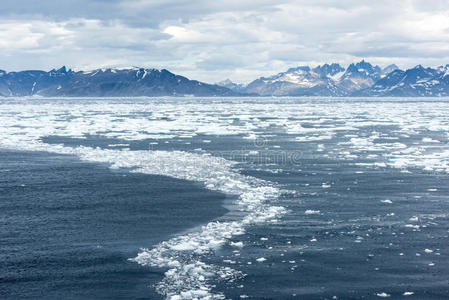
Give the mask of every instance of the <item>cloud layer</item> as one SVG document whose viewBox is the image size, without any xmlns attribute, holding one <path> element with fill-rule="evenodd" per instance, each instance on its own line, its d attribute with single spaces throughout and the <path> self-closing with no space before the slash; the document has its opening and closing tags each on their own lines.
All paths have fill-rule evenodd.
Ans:
<svg viewBox="0 0 449 300">
<path fill-rule="evenodd" d="M 115 0 L 61 0 L 56 2 L 48 0 L 3 0 L 0 10 L 0 69 L 12 70 L 53 68 L 64 64 L 76 69 L 90 69 L 109 66 L 139 66 L 165 68 L 177 73 L 208 82 L 214 82 L 227 78 L 245 82 L 260 76 L 272 74 L 297 65 L 307 64 L 312 65 L 327 62 L 337 62 L 345 64 L 364 58 L 371 62 L 383 65 L 395 63 L 402 67 L 409 67 L 418 64 L 434 66 L 449 63 L 449 5 L 443 0 L 415 1 L 411 0 L 397 1 L 380 0 L 375 2 L 355 0 L 340 1 L 270 0 L 255 1 L 237 0 L 192 1 L 182 0 L 139 0 L 135 1 Z"/>
</svg>

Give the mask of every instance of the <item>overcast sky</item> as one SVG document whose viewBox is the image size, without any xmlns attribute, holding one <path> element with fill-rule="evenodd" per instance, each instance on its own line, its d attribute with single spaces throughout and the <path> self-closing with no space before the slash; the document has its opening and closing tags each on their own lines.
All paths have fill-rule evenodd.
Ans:
<svg viewBox="0 0 449 300">
<path fill-rule="evenodd" d="M 30 69 L 50 69 L 64 65 L 76 69 L 135 66 L 166 68 L 173 72 L 207 82 L 214 82 L 229 78 L 238 82 L 247 82 L 258 77 L 273 74 L 298 65 L 315 65 L 327 62 L 337 62 L 346 65 L 364 58 L 370 62 L 384 66 L 394 62 L 403 68 L 419 64 L 435 66 L 449 63 L 449 2 L 445 0 L 337 0 L 263 0 L 257 1 L 233 0 L 1 0 L 0 11 L 0 69 L 11 71 Z"/>
</svg>

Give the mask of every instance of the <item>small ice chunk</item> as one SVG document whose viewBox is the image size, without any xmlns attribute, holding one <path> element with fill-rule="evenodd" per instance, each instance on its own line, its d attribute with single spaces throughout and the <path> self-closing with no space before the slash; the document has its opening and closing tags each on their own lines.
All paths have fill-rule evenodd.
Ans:
<svg viewBox="0 0 449 300">
<path fill-rule="evenodd" d="M 239 248 L 243 247 L 243 242 L 239 241 L 241 242 L 230 242 L 230 245 L 236 247 L 241 247 Z"/>
<path fill-rule="evenodd" d="M 172 249 L 178 251 L 190 251 L 195 249 L 198 247 L 198 243 L 192 241 L 190 242 L 185 242 L 177 244 L 174 245 L 170 247 Z"/>
<path fill-rule="evenodd" d="M 406 291 L 408 292 L 405 292 L 404 291 L 403 296 L 407 296 L 414 295 L 414 292 Z"/>
<path fill-rule="evenodd" d="M 262 257 L 258 258 L 255 260 L 258 262 L 262 262 L 266 261 L 266 258 Z"/>
<path fill-rule="evenodd" d="M 408 228 L 418 229 L 421 227 L 419 225 L 407 224 L 404 226 Z"/>
<path fill-rule="evenodd" d="M 393 202 L 391 200 L 387 199 L 385 200 L 381 200 L 382 203 L 392 204 Z"/>
<path fill-rule="evenodd" d="M 375 294 L 379 297 L 385 297 L 383 298 L 387 297 L 391 297 L 389 296 L 391 295 L 384 292 L 380 293 Z"/>
<path fill-rule="evenodd" d="M 305 213 L 307 215 L 320 214 L 320 210 L 306 210 Z"/>
<path fill-rule="evenodd" d="M 223 260 L 224 263 L 235 264 L 236 262 L 236 261 L 225 259 L 227 260 Z"/>
<path fill-rule="evenodd" d="M 424 251 L 426 253 L 433 253 L 433 250 L 429 249 L 426 248 Z"/>
<path fill-rule="evenodd" d="M 430 138 L 425 137 L 425 138 L 422 139 L 422 142 L 427 143 L 438 143 L 441 141 Z"/>
<path fill-rule="evenodd" d="M 208 248 L 213 249 L 217 249 L 221 247 L 225 242 L 225 240 L 224 239 L 218 240 L 212 239 L 214 240 L 209 241 L 209 243 L 207 245 Z"/>
</svg>

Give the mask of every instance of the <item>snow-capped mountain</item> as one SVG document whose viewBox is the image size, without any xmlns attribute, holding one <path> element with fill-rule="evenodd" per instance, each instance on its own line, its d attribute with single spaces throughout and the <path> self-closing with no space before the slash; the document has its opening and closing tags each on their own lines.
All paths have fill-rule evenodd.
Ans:
<svg viewBox="0 0 449 300">
<path fill-rule="evenodd" d="M 227 79 L 216 83 L 216 85 L 222 86 L 230 89 L 236 92 L 243 93 L 245 93 L 246 85 L 244 84 L 240 84 L 232 82 L 230 79 Z"/>
<path fill-rule="evenodd" d="M 407 70 L 406 71 L 396 70 L 390 73 L 386 76 L 378 81 L 372 86 L 357 93 L 354 95 L 367 96 L 445 96 L 449 96 L 449 65 L 438 67 L 437 69 L 427 68 L 419 65 L 415 67 Z"/>
<path fill-rule="evenodd" d="M 100 69 L 87 72 L 83 71 L 74 72 L 63 67 L 57 70 L 45 71 L 0 72 L 0 96 L 29 96 L 33 95 L 52 96 L 152 96 L 181 96 L 185 95 L 208 96 L 235 96 L 240 94 L 222 86 L 208 84 L 177 75 L 165 70 L 137 68 L 121 69 Z"/>
<path fill-rule="evenodd" d="M 49 72 L 35 70 L 31 71 L 13 72 L 8 73 L 4 71 L 1 73 L 0 80 L 0 95 L 5 96 L 27 96 L 35 94 L 39 91 L 46 89 L 54 85 L 60 85 L 69 79 L 73 73 L 70 69 L 68 72 L 64 66 L 60 70 L 52 70 Z"/>
<path fill-rule="evenodd" d="M 323 95 L 334 95 L 336 92 L 333 78 L 338 76 L 344 70 L 340 65 L 336 64 L 330 65 L 326 64 L 312 69 L 307 66 L 303 66 L 297 67 L 267 78 L 263 77 L 256 80 L 250 83 L 245 90 L 248 93 L 256 93 L 263 96 L 273 95 L 278 96 L 284 96 L 289 95 L 293 96 L 306 95 L 314 95 L 318 94 Z"/>
<path fill-rule="evenodd" d="M 337 83 L 336 83 L 345 95 L 349 95 L 356 91 L 372 86 L 381 76 L 382 70 L 379 66 L 373 66 L 369 63 L 363 60 L 355 64 L 350 64 L 341 78 L 340 77 Z"/>
<path fill-rule="evenodd" d="M 449 96 L 449 65 L 432 68 L 426 68 L 420 65 L 404 71 L 399 69 L 395 64 L 382 69 L 363 60 L 359 62 L 351 64 L 345 69 L 337 63 L 326 64 L 311 68 L 307 66 L 300 66 L 272 76 L 259 78 L 247 85 L 234 83 L 228 79 L 217 84 L 208 84 L 177 75 L 165 70 L 138 68 L 116 69 L 99 69 L 91 71 L 73 71 L 64 67 L 47 72 L 38 70 L 15 72 L 7 72 L 0 69 L 0 96 L 30 96 L 34 95 L 49 96 L 74 96 L 78 97 L 91 96 L 180 96 L 188 95 L 203 96 L 251 96 L 255 95 L 266 96 L 418 96 Z"/>
<path fill-rule="evenodd" d="M 263 96 L 379 96 L 449 96 L 449 65 L 432 68 L 425 68 L 420 65 L 404 71 L 393 64 L 382 69 L 378 66 L 374 66 L 363 60 L 357 63 L 350 64 L 346 69 L 337 64 L 327 64 L 313 68 L 305 66 L 290 69 L 270 77 L 262 77 L 250 83 L 246 88 L 240 91 L 251 93 L 256 93 Z"/>
<path fill-rule="evenodd" d="M 245 90 L 246 92 L 259 94 L 265 96 L 271 95 L 280 96 L 301 96 L 305 95 L 316 96 L 346 96 L 351 94 L 356 91 L 372 86 L 377 80 L 381 78 L 383 70 L 377 66 L 373 66 L 369 63 L 362 60 L 361 62 L 349 65 L 346 70 L 337 63 L 320 65 L 314 68 L 306 66 L 297 67 L 267 78 L 263 77 L 256 80 L 250 83 Z"/>
<path fill-rule="evenodd" d="M 381 77 L 382 78 L 394 71 L 399 69 L 399 67 L 394 64 L 392 64 L 388 66 L 383 69 L 382 68 Z"/>
</svg>

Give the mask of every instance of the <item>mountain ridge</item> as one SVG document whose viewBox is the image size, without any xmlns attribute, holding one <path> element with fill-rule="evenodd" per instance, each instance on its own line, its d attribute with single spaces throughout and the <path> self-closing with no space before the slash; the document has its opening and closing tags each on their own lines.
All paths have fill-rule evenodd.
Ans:
<svg viewBox="0 0 449 300">
<path fill-rule="evenodd" d="M 74 71 L 63 66 L 59 69 L 54 69 L 48 72 L 36 70 L 13 72 L 0 71 L 0 96 L 43 96 L 54 97 L 58 96 L 79 97 L 95 96 L 99 97 L 114 96 L 183 96 L 187 95 L 202 96 L 238 96 L 242 94 L 224 87 L 189 79 L 183 76 L 177 75 L 165 69 L 130 68 L 126 69 L 98 69 L 90 71 Z"/>
<path fill-rule="evenodd" d="M 422 65 L 418 65 L 413 68 L 405 70 L 396 70 L 390 73 L 385 77 L 381 79 L 372 86 L 358 92 L 353 96 L 383 96 L 410 97 L 449 96 L 449 65 L 443 66 L 437 68 L 423 67 Z"/>
<path fill-rule="evenodd" d="M 244 89 L 240 88 L 241 92 L 249 92 L 256 93 L 262 96 L 330 96 L 339 97 L 343 96 L 350 97 L 360 96 L 371 97 L 428 97 L 449 96 L 449 65 L 432 68 L 419 65 L 406 70 L 401 70 L 394 64 L 381 68 L 363 60 L 357 63 L 351 63 L 346 69 L 336 63 L 320 65 L 313 68 L 306 66 L 295 67 L 268 77 L 261 77 L 249 83 Z M 232 89 L 237 84 L 227 81 L 227 86 Z"/>
<path fill-rule="evenodd" d="M 449 96 L 449 64 L 435 68 L 425 67 L 418 65 L 410 69 L 402 70 L 393 64 L 383 68 L 362 60 L 356 63 L 351 63 L 346 69 L 337 63 L 325 64 L 314 67 L 302 66 L 290 68 L 286 71 L 267 77 L 261 77 L 247 84 L 241 84 L 235 83 L 228 79 L 215 84 L 209 84 L 175 74 L 165 69 L 142 68 L 136 67 L 119 69 L 110 68 L 87 71 L 74 71 L 65 67 L 48 71 L 34 70 L 11 72 L 0 70 L 0 97 L 17 96 L 75 97 L 154 96 L 240 96 L 318 96 L 349 97 L 353 96 L 376 97 L 414 97 Z"/>
<path fill-rule="evenodd" d="M 296 67 L 269 77 L 262 77 L 250 82 L 243 91 L 248 92 L 256 93 L 263 96 L 268 96 L 272 95 L 277 96 L 349 96 L 354 92 L 370 87 L 384 75 L 384 70 L 363 60 L 359 62 L 350 64 L 346 69 L 336 63 L 320 65 L 316 67 L 302 66 Z M 389 65 L 389 70 L 395 67 L 395 65 Z M 232 89 L 232 85 L 228 86 Z"/>
</svg>

